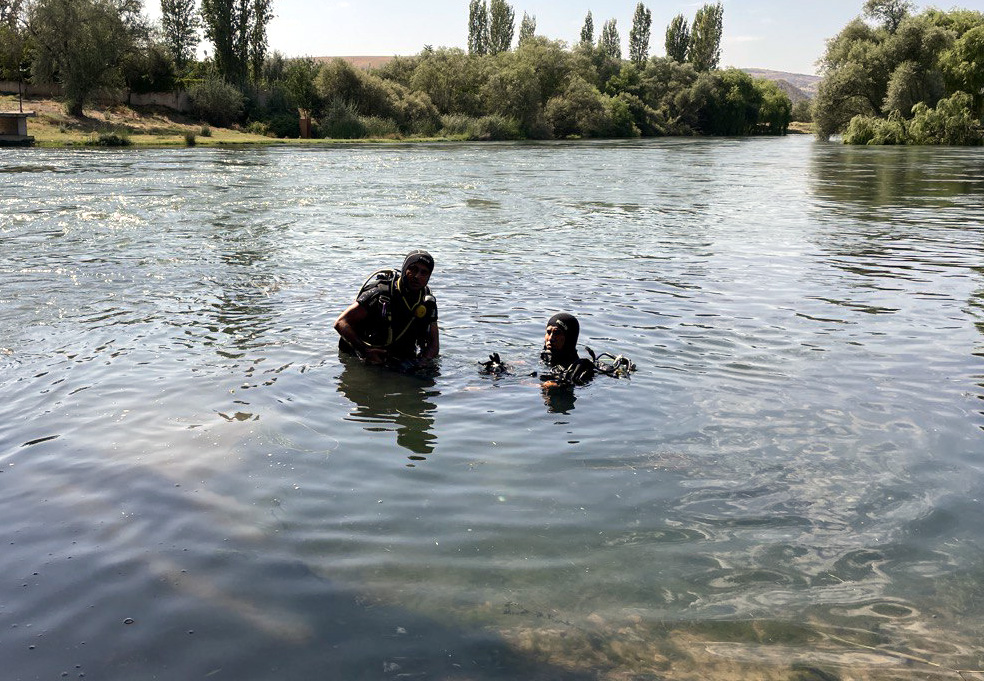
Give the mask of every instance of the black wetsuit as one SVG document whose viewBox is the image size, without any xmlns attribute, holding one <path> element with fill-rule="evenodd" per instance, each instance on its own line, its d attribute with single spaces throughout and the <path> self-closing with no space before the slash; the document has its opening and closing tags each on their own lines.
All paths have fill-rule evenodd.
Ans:
<svg viewBox="0 0 984 681">
<path fill-rule="evenodd" d="M 427 287 L 416 293 L 402 290 L 399 276 L 391 285 L 388 280 L 362 292 L 357 299 L 358 304 L 367 310 L 367 318 L 355 328 L 357 335 L 370 346 L 386 349 L 392 359 L 414 359 L 426 346 L 430 338 L 429 331 L 430 324 L 437 323 L 438 315 L 436 301 Z M 346 340 L 340 339 L 340 349 L 351 352 L 352 348 Z"/>
</svg>

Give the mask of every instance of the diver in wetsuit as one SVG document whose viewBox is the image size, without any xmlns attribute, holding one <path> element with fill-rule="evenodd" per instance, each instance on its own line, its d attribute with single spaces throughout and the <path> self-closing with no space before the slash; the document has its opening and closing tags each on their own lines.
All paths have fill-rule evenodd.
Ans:
<svg viewBox="0 0 984 681">
<path fill-rule="evenodd" d="M 408 360 L 435 358 L 439 353 L 439 340 L 437 304 L 427 285 L 434 267 L 434 258 L 424 250 L 414 250 L 407 255 L 398 274 L 385 271 L 376 274 L 367 281 L 354 302 L 341 313 L 333 325 L 340 337 L 339 344 L 340 350 L 354 353 L 373 365 L 404 362 Z"/>
<path fill-rule="evenodd" d="M 576 345 L 579 334 L 579 322 L 573 315 L 566 313 L 559 313 L 552 316 L 547 323 L 543 348 L 540 356 L 542 361 L 551 367 L 553 376 L 557 379 L 576 384 L 582 384 L 591 379 L 595 372 L 595 367 L 592 361 L 578 356 Z"/>
</svg>

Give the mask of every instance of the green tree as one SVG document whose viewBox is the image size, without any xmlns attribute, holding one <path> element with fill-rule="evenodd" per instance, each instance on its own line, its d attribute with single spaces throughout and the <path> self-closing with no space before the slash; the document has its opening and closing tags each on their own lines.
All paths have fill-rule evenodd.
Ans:
<svg viewBox="0 0 984 681">
<path fill-rule="evenodd" d="M 692 25 L 689 54 L 689 60 L 697 70 L 703 72 L 716 69 L 720 60 L 720 45 L 723 32 L 723 5 L 719 2 L 713 5 L 707 3 L 697 11 Z"/>
<path fill-rule="evenodd" d="M 201 0 L 201 11 L 205 37 L 214 45 L 213 57 L 218 73 L 229 82 L 242 86 L 248 82 L 251 72 L 254 77 L 259 77 L 267 48 L 266 27 L 272 17 L 272 0 Z"/>
<path fill-rule="evenodd" d="M 866 0 L 863 9 L 864 16 L 880 21 L 883 27 L 890 33 L 894 33 L 898 28 L 903 20 L 915 6 L 907 0 Z"/>
<path fill-rule="evenodd" d="M 490 0 L 489 7 L 489 53 L 494 55 L 511 50 L 514 34 L 515 14 L 513 8 L 504 0 Z"/>
<path fill-rule="evenodd" d="M 23 5 L 21 0 L 0 0 L 0 79 L 13 80 L 22 82 L 29 71 L 30 65 L 27 36 L 24 25 Z"/>
<path fill-rule="evenodd" d="M 636 64 L 642 64 L 648 58 L 652 20 L 652 13 L 641 2 L 636 5 L 633 21 L 629 36 L 629 59 Z"/>
<path fill-rule="evenodd" d="M 911 141 L 916 144 L 939 144 L 969 146 L 980 146 L 984 141 L 984 131 L 981 126 L 981 121 L 971 113 L 972 99 L 968 93 L 956 92 L 951 97 L 940 100 L 935 108 L 928 107 L 925 103 L 920 103 L 915 106 L 913 119 L 909 126 Z"/>
<path fill-rule="evenodd" d="M 529 16 L 525 11 L 521 22 L 518 41 L 518 45 L 521 46 L 533 39 L 535 35 L 536 27 L 536 21 L 535 16 Z"/>
<path fill-rule="evenodd" d="M 940 60 L 944 75 L 952 90 L 970 93 L 972 98 L 972 110 L 979 119 L 984 112 L 984 16 L 981 16 L 981 24 L 966 31 L 954 42 L 953 46 L 942 54 Z"/>
<path fill-rule="evenodd" d="M 583 44 L 594 45 L 594 30 L 592 12 L 588 11 L 583 24 L 580 34 L 580 43 Z"/>
<path fill-rule="evenodd" d="M 683 14 L 678 14 L 671 21 L 666 30 L 665 41 L 665 48 L 667 57 L 681 63 L 687 62 L 691 39 L 690 29 L 686 19 Z"/>
<path fill-rule="evenodd" d="M 485 0 L 471 0 L 469 6 L 468 52 L 474 55 L 484 55 L 489 53 L 489 30 L 488 9 Z"/>
<path fill-rule="evenodd" d="M 201 22 L 196 6 L 195 0 L 161 0 L 160 4 L 162 13 L 161 26 L 164 43 L 167 47 L 177 67 L 182 69 L 195 58 L 195 53 L 199 40 L 199 30 Z"/>
<path fill-rule="evenodd" d="M 34 45 L 33 50 L 32 75 L 37 81 L 61 83 L 68 113 L 75 116 L 82 116 L 83 107 L 98 89 L 122 84 L 122 65 L 126 57 L 138 49 L 140 41 L 146 37 L 148 30 L 140 11 L 140 0 L 39 0 L 30 7 L 28 18 L 29 31 Z"/>
<path fill-rule="evenodd" d="M 616 19 L 612 18 L 604 23 L 599 41 L 599 45 L 600 50 L 604 55 L 613 60 L 621 60 L 621 48 L 620 37 L 618 32 Z"/>
</svg>

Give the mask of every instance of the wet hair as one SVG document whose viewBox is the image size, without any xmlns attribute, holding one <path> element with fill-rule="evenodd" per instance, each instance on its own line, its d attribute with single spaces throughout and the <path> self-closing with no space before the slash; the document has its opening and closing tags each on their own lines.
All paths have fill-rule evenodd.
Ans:
<svg viewBox="0 0 984 681">
<path fill-rule="evenodd" d="M 414 264 L 418 263 L 422 263 L 426 265 L 430 272 L 433 272 L 435 263 L 433 257 L 425 250 L 416 249 L 409 252 L 405 258 L 401 270 L 401 274 L 405 273 L 408 268 Z"/>
</svg>

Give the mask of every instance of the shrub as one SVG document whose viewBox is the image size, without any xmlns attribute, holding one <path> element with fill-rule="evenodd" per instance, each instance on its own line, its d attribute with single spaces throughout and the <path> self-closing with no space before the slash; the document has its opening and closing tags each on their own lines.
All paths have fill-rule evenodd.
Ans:
<svg viewBox="0 0 984 681">
<path fill-rule="evenodd" d="M 130 146 L 132 142 L 129 136 L 129 132 L 124 129 L 120 129 L 115 131 L 105 131 L 91 134 L 83 143 L 86 146 L 123 147 Z"/>
<path fill-rule="evenodd" d="M 200 118 L 213 125 L 221 127 L 227 127 L 241 118 L 244 108 L 244 96 L 239 90 L 222 79 L 216 78 L 209 78 L 189 88 L 188 94 L 193 113 Z"/>
<path fill-rule="evenodd" d="M 300 129 L 299 116 L 284 113 L 278 115 L 272 116 L 267 123 L 268 134 L 281 138 L 300 138 Z"/>
<path fill-rule="evenodd" d="M 475 123 L 476 119 L 463 114 L 452 114 L 440 117 L 441 133 L 446 136 L 472 136 L 472 133 L 475 129 Z"/>
<path fill-rule="evenodd" d="M 325 137 L 339 139 L 353 139 L 365 137 L 366 133 L 366 128 L 355 106 L 349 102 L 336 98 L 331 102 L 325 115 L 320 122 L 319 129 Z"/>
<path fill-rule="evenodd" d="M 913 118 L 910 124 L 911 142 L 917 144 L 936 144 L 966 146 L 980 146 L 984 141 L 984 132 L 979 121 L 972 115 L 973 99 L 968 93 L 958 91 L 948 98 L 940 100 L 935 108 L 930 108 L 922 102 L 913 106 Z"/>
<path fill-rule="evenodd" d="M 197 144 L 196 136 L 194 132 L 189 131 L 184 134 L 184 139 L 185 145 L 191 147 Z"/>
<path fill-rule="evenodd" d="M 395 121 L 391 119 L 374 116 L 364 117 L 361 120 L 364 127 L 366 137 L 378 139 L 385 138 L 398 138 L 400 135 L 400 130 Z"/>
<path fill-rule="evenodd" d="M 482 117 L 476 120 L 470 138 L 477 140 L 493 141 L 498 140 L 513 140 L 522 138 L 518 122 L 500 115 L 491 115 Z"/>
<path fill-rule="evenodd" d="M 903 145 L 908 142 L 909 138 L 904 121 L 897 115 L 893 115 L 886 119 L 869 116 L 856 115 L 850 122 L 843 138 L 844 144 L 861 145 Z"/>
<path fill-rule="evenodd" d="M 203 125 L 200 130 L 199 135 L 205 137 L 211 137 L 212 134 L 211 129 L 208 125 Z"/>
</svg>

